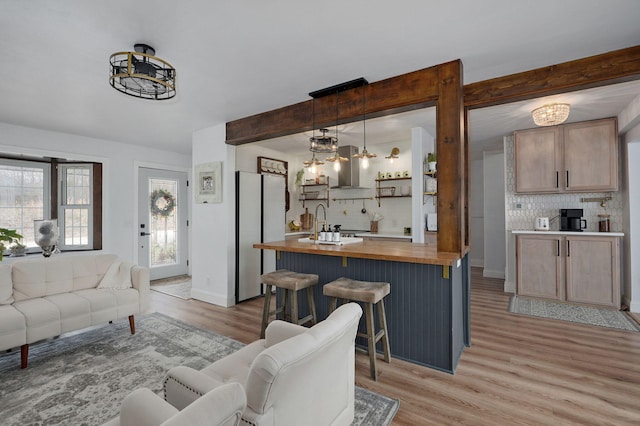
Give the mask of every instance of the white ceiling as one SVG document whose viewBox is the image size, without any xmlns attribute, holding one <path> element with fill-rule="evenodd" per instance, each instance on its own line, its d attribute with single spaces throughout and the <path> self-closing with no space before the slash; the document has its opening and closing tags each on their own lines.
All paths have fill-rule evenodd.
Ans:
<svg viewBox="0 0 640 426">
<path fill-rule="evenodd" d="M 398 0 L 385 2 L 373 0 L 241 0 L 237 1 L 193 0 L 113 0 L 106 2 L 79 0 L 1 0 L 0 5 L 0 121 L 9 123 L 153 147 L 190 154 L 192 131 L 310 99 L 307 93 L 362 76 L 371 82 L 456 59 L 463 61 L 465 84 L 636 45 L 640 42 L 640 2 L 636 0 L 539 0 L 532 2 L 505 0 Z M 177 67 L 177 97 L 167 101 L 139 100 L 120 93 L 108 86 L 108 62 L 110 54 L 132 48 L 138 41 L 156 48 L 156 54 Z M 534 101 L 471 112 L 471 143 L 492 140 L 517 128 L 533 127 L 529 113 Z M 640 92 L 636 84 L 629 84 L 614 92 L 575 93 L 554 98 L 571 99 L 571 121 L 607 116 L 615 115 Z M 398 119 L 413 127 L 417 115 L 418 124 L 430 129 L 429 113 L 422 112 Z M 367 139 L 376 144 L 376 126 L 391 126 L 371 120 L 367 122 Z M 353 123 L 342 130 L 355 134 L 360 123 Z"/>
</svg>

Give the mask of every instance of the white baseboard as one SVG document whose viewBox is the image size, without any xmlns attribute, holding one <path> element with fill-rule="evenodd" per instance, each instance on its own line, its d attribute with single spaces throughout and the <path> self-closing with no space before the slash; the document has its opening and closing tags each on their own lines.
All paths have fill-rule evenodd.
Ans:
<svg viewBox="0 0 640 426">
<path fill-rule="evenodd" d="M 516 287 L 515 282 L 510 282 L 506 280 L 504 282 L 504 292 L 507 293 L 514 293 L 514 295 L 516 291 Z"/>
<path fill-rule="evenodd" d="M 623 297 L 623 302 L 629 306 L 629 310 L 634 313 L 640 313 L 640 301 L 636 300 L 637 301 L 630 301 L 626 296 L 624 299 Z"/>
<path fill-rule="evenodd" d="M 202 290 L 203 289 L 192 288 L 191 293 L 191 298 L 224 307 L 229 307 L 235 305 L 235 297 L 228 298 L 220 295 Z"/>
<path fill-rule="evenodd" d="M 483 271 L 483 277 L 492 278 L 504 279 L 505 278 L 505 274 L 504 270 L 500 271 L 501 270 L 487 270 L 486 267 Z"/>
<path fill-rule="evenodd" d="M 470 261 L 472 267 L 484 267 L 484 260 L 483 258 L 477 259 L 471 258 Z"/>
</svg>

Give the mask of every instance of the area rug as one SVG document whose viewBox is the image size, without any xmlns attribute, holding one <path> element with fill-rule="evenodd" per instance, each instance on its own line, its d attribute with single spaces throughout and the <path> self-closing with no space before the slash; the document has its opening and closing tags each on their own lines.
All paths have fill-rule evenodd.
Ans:
<svg viewBox="0 0 640 426">
<path fill-rule="evenodd" d="M 512 296 L 509 305 L 509 312 L 519 314 L 552 319 L 606 327 L 632 331 L 640 331 L 640 326 L 629 316 L 624 312 L 612 309 L 582 306 L 565 303 L 529 298 L 521 296 Z"/>
<path fill-rule="evenodd" d="M 165 373 L 174 366 L 185 365 L 198 370 L 242 347 L 242 343 L 208 331 L 196 328 L 158 313 L 136 318 L 136 334 L 131 336 L 127 321 L 121 321 L 33 345 L 30 349 L 28 369 L 20 370 L 20 351 L 0 355 L 0 425 L 99 425 L 117 416 L 123 399 L 134 389 L 146 387 L 160 393 Z M 355 419 L 353 425 L 389 425 L 399 406 L 398 401 L 356 386 Z"/>
<path fill-rule="evenodd" d="M 151 290 L 166 294 L 187 300 L 191 298 L 192 283 L 190 280 L 185 282 L 175 284 L 153 285 L 149 286 Z"/>
</svg>

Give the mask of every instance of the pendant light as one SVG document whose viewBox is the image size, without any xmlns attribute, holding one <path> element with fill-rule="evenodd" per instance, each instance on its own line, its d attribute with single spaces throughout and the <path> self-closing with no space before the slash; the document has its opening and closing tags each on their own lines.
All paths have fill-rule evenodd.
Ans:
<svg viewBox="0 0 640 426">
<path fill-rule="evenodd" d="M 352 154 L 354 158 L 360 159 L 360 162 L 363 169 L 367 169 L 369 165 L 369 158 L 373 158 L 377 157 L 377 154 L 368 152 L 366 146 L 366 105 L 365 88 L 365 84 L 362 87 L 362 93 L 363 115 L 363 149 L 361 153 Z"/>
<path fill-rule="evenodd" d="M 315 153 L 313 153 L 312 158 L 310 161 L 304 161 L 304 167 L 307 167 L 312 174 L 316 174 L 318 170 L 318 168 L 317 167 L 324 164 L 324 162 L 320 161 L 315 157 Z"/>
<path fill-rule="evenodd" d="M 334 167 L 333 167 L 336 172 L 340 171 L 341 167 L 340 163 L 349 161 L 349 159 L 345 157 L 340 156 L 337 149 L 338 145 L 338 99 L 339 91 L 336 91 L 336 112 L 335 135 L 336 133 L 335 140 L 336 148 L 334 156 L 326 158 L 326 161 L 334 163 Z"/>
</svg>

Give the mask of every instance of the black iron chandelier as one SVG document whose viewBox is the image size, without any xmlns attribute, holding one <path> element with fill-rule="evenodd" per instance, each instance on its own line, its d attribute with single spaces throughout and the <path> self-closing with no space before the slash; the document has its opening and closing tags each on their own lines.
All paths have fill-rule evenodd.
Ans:
<svg viewBox="0 0 640 426">
<path fill-rule="evenodd" d="M 139 43 L 134 45 L 134 52 L 118 52 L 111 55 L 110 60 L 110 83 L 113 88 L 128 95 L 144 99 L 161 100 L 172 99 L 176 94 L 175 84 L 176 70 L 171 64 L 155 56 L 154 47 Z"/>
</svg>

